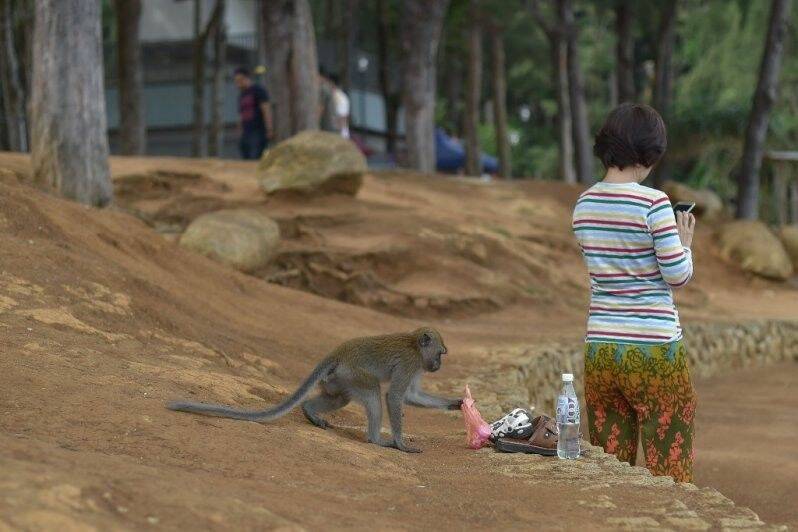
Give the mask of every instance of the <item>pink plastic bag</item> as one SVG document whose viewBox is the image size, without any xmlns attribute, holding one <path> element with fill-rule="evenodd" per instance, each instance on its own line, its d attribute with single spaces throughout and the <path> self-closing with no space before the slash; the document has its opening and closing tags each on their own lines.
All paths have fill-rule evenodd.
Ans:
<svg viewBox="0 0 798 532">
<path fill-rule="evenodd" d="M 471 449 L 478 449 L 484 446 L 489 439 L 491 432 L 491 428 L 484 420 L 476 407 L 468 385 L 465 388 L 465 394 L 461 406 L 462 411 L 466 428 L 467 444 Z"/>
</svg>

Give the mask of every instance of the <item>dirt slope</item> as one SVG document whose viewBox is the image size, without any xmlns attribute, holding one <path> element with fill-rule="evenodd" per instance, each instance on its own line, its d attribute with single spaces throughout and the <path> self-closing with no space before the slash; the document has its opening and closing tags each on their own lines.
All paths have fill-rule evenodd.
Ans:
<svg viewBox="0 0 798 532">
<path fill-rule="evenodd" d="M 711 491 L 676 486 L 622 466 L 593 451 L 589 459 L 573 465 L 465 450 L 458 414 L 409 410 L 406 425 L 410 436 L 426 453 L 410 456 L 363 444 L 363 415 L 354 405 L 331 418 L 338 428 L 324 432 L 308 425 L 297 412 L 269 426 L 178 414 L 163 409 L 165 400 L 182 397 L 253 406 L 281 399 L 328 349 L 347 338 L 432 324 L 441 328 L 452 353 L 440 374 L 429 378 L 429 389 L 456 392 L 477 368 L 487 345 L 529 343 L 541 338 L 581 336 L 584 302 L 582 265 L 569 239 L 565 214 L 577 190 L 544 183 L 487 187 L 475 183 L 393 175 L 370 177 L 359 197 L 267 200 L 253 194 L 244 163 L 115 159 L 112 166 L 118 176 L 165 168 L 167 184 L 139 179 L 155 191 L 147 199 L 133 178 L 121 178 L 120 208 L 137 212 L 149 225 L 121 210 L 98 211 L 62 201 L 17 182 L 28 171 L 25 158 L 0 154 L 0 195 L 0 332 L 3 338 L 0 383 L 0 529 L 120 529 L 159 526 L 172 529 L 337 528 L 507 528 L 518 525 L 554 528 L 678 525 L 760 524 L 751 512 L 735 507 Z M 300 284 L 302 291 L 263 282 L 184 251 L 151 229 L 165 230 L 164 216 L 182 205 L 189 210 L 171 222 L 176 229 L 206 209 L 249 203 L 267 210 L 288 229 L 283 261 L 298 256 L 328 256 L 333 270 L 357 256 L 378 257 L 361 265 L 379 280 L 352 290 L 354 305 L 311 294 L 322 290 Z M 700 271 L 708 272 L 685 297 L 687 315 L 728 319 L 762 311 L 774 316 L 795 316 L 795 291 L 748 279 L 725 266 L 710 252 L 698 258 Z M 495 307 L 467 304 L 468 299 L 495 300 Z M 709 230 L 698 238 L 711 251 Z M 306 258 L 292 268 L 311 268 Z"/>
</svg>

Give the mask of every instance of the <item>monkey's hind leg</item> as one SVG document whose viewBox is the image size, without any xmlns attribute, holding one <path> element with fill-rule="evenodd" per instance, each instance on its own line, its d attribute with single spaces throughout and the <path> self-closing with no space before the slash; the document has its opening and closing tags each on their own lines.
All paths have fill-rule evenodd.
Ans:
<svg viewBox="0 0 798 532">
<path fill-rule="evenodd" d="M 322 391 L 321 394 L 302 403 L 302 410 L 306 418 L 314 425 L 320 428 L 325 429 L 330 426 L 328 422 L 317 415 L 321 413 L 337 410 L 344 407 L 350 402 L 350 398 L 343 394 L 337 394 L 333 395 Z"/>
</svg>

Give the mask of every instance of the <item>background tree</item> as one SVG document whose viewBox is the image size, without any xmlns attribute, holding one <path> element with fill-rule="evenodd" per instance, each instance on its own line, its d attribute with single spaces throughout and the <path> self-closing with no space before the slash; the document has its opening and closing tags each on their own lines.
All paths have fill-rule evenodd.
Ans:
<svg viewBox="0 0 798 532">
<path fill-rule="evenodd" d="M 226 52 L 225 5 L 225 0 L 217 0 L 210 25 L 213 42 L 212 79 L 211 92 L 211 121 L 208 133 L 208 154 L 213 157 L 221 156 L 224 137 L 223 107 L 224 101 L 224 90 L 226 63 Z"/>
<path fill-rule="evenodd" d="M 572 0 L 558 0 L 558 12 L 561 26 L 565 33 L 567 44 L 567 65 L 569 98 L 573 125 L 572 129 L 574 137 L 577 177 L 580 183 L 590 184 L 595 181 L 593 170 L 592 137 L 590 130 L 588 112 L 585 97 L 584 85 L 578 44 L 579 30 L 574 18 Z"/>
<path fill-rule="evenodd" d="M 499 161 L 499 176 L 506 178 L 512 177 L 512 165 L 511 158 L 508 125 L 506 95 L 507 91 L 503 27 L 492 17 L 489 22 L 489 29 L 491 53 L 491 84 L 492 88 L 494 123 L 496 142 L 496 150 Z"/>
<path fill-rule="evenodd" d="M 652 105 L 661 115 L 667 124 L 671 122 L 671 105 L 673 97 L 673 52 L 676 33 L 676 19 L 678 0 L 666 0 L 662 6 L 657 36 L 655 68 L 652 101 Z M 670 157 L 666 154 L 654 171 L 653 179 L 655 186 L 661 187 L 664 182 L 671 178 L 671 170 Z"/>
<path fill-rule="evenodd" d="M 393 10 L 391 0 L 376 0 L 377 24 L 377 31 L 376 38 L 378 65 L 378 74 L 380 89 L 384 101 L 386 132 L 386 151 L 390 154 L 395 154 L 396 150 L 398 115 L 401 99 L 401 94 L 396 77 L 393 72 L 398 69 L 397 60 L 391 51 L 398 47 L 397 43 L 398 39 L 396 25 L 397 14 Z"/>
<path fill-rule="evenodd" d="M 574 149 L 570 95 L 568 80 L 568 65 L 567 42 L 565 34 L 565 28 L 557 21 L 556 14 L 562 12 L 562 5 L 566 0 L 556 0 L 556 13 L 547 19 L 542 11 L 538 1 L 532 0 L 528 4 L 535 19 L 548 38 L 551 57 L 551 62 L 553 77 L 553 84 L 556 92 L 560 171 L 561 178 L 568 183 L 576 183 L 577 175 L 574 166 Z"/>
<path fill-rule="evenodd" d="M 4 119 L 0 122 L 8 149 L 15 151 L 28 151 L 28 127 L 25 107 L 26 93 L 23 83 L 23 74 L 20 62 L 16 36 L 16 16 L 21 6 L 19 0 L 0 0 L 0 90 Z"/>
<path fill-rule="evenodd" d="M 36 0 L 31 111 L 31 138 L 33 175 L 36 181 L 53 187 L 64 196 L 87 204 L 101 206 L 109 204 L 113 197 L 107 158 L 108 154 L 102 60 L 102 41 L 99 2 L 79 0 Z"/>
<path fill-rule="evenodd" d="M 482 171 L 479 130 L 483 64 L 482 35 L 482 17 L 479 0 L 469 0 L 469 22 L 467 26 L 468 38 L 468 72 L 466 89 L 464 129 L 465 133 L 465 172 L 470 175 L 481 175 Z"/>
<path fill-rule="evenodd" d="M 119 92 L 120 138 L 120 153 L 127 155 L 138 155 L 144 153 L 146 146 L 146 130 L 143 97 L 143 77 L 139 31 L 142 5 L 140 0 L 115 0 L 116 12 L 118 83 Z"/>
<path fill-rule="evenodd" d="M 759 174 L 761 166 L 765 140 L 767 136 L 770 112 L 775 101 L 791 5 L 791 0 L 773 0 L 766 39 L 759 72 L 759 76 L 745 136 L 745 141 L 738 179 L 737 218 L 756 219 L 759 214 Z"/>
<path fill-rule="evenodd" d="M 193 17 L 194 40 L 193 47 L 193 106 L 192 157 L 207 157 L 207 146 L 205 136 L 205 95 L 206 73 L 206 43 L 207 33 L 202 30 L 202 0 L 194 0 Z"/>
<path fill-rule="evenodd" d="M 616 49 L 616 67 L 617 99 L 619 103 L 636 101 L 636 92 L 634 78 L 634 42 L 632 29 L 634 16 L 633 12 L 635 3 L 631 0 L 615 0 L 614 10 L 615 14 L 615 28 L 617 40 Z"/>
<path fill-rule="evenodd" d="M 435 155 L 434 132 L 436 85 L 436 59 L 443 20 L 448 4 L 448 0 L 403 0 L 402 29 L 402 46 L 405 61 L 404 68 L 403 99 L 405 118 L 407 157 L 407 166 L 423 172 L 431 172 L 435 170 Z"/>
<path fill-rule="evenodd" d="M 300 131 L 310 129 L 319 129 L 319 103 L 318 62 L 316 54 L 316 41 L 311 9 L 307 0 L 271 0 L 262 2 L 263 30 L 268 67 L 267 76 L 272 102 L 275 140 L 282 140 Z"/>
</svg>

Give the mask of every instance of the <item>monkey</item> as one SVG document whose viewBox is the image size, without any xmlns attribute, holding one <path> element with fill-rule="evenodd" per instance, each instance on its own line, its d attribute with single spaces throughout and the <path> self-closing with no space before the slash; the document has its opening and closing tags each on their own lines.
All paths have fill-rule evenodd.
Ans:
<svg viewBox="0 0 798 532">
<path fill-rule="evenodd" d="M 403 405 L 438 409 L 457 410 L 461 407 L 462 399 L 449 399 L 428 394 L 421 389 L 421 380 L 424 371 L 435 372 L 442 366 L 442 356 L 448 352 L 440 333 L 428 326 L 410 332 L 352 339 L 340 345 L 318 364 L 292 395 L 276 406 L 257 411 L 241 410 L 225 406 L 190 402 L 171 402 L 166 407 L 172 410 L 252 421 L 273 421 L 285 415 L 300 403 L 304 415 L 310 423 L 324 430 L 330 425 L 320 414 L 344 408 L 352 399 L 362 404 L 367 414 L 367 442 L 381 446 L 393 448 L 410 453 L 419 453 L 420 449 L 405 445 L 402 436 Z M 392 435 L 392 439 L 384 439 L 381 434 L 383 408 L 380 383 L 389 383 L 385 396 Z M 317 384 L 322 392 L 310 399 L 306 399 Z"/>
</svg>

